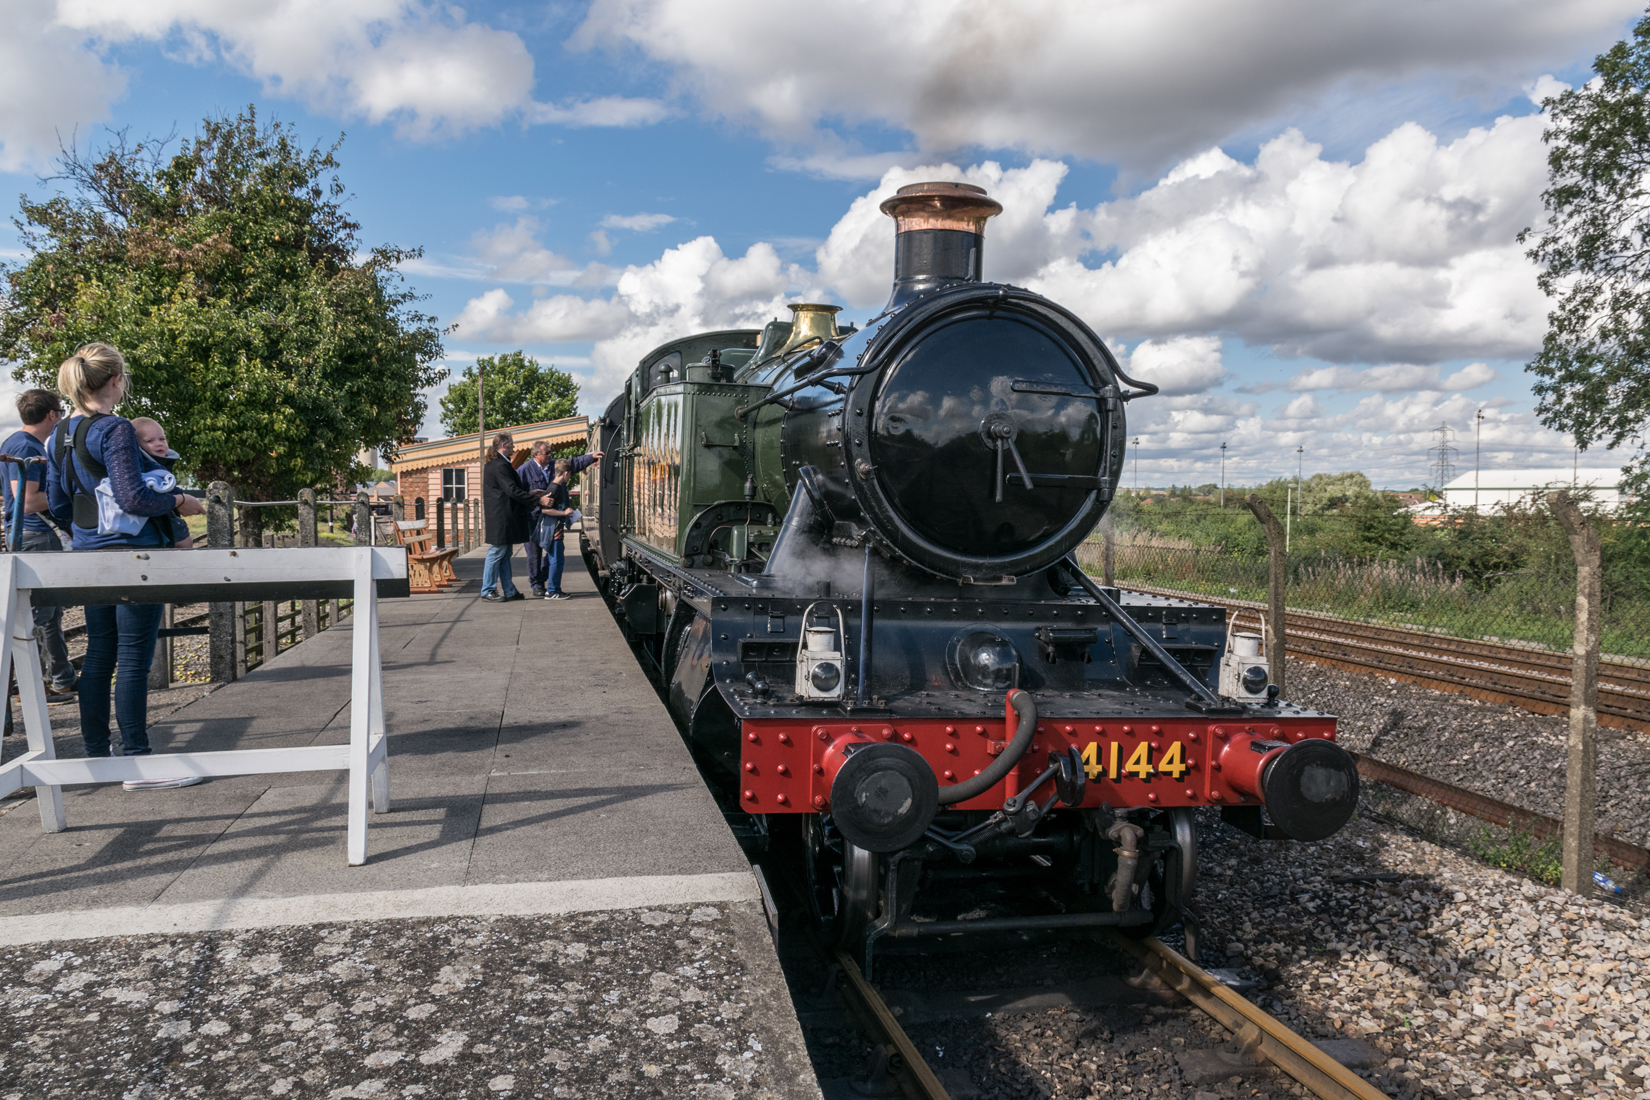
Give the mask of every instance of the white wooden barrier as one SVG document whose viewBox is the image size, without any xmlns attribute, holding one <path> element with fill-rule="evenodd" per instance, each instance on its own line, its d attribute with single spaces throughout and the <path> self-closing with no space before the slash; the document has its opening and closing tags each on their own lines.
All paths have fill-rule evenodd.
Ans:
<svg viewBox="0 0 1650 1100">
<path fill-rule="evenodd" d="M 402 546 L 172 551 L 130 549 L 86 552 L 0 554 L 0 616 L 9 645 L 0 646 L 0 685 L 15 660 L 28 752 L 0 767 L 0 798 L 28 785 L 36 788 L 43 831 L 55 833 L 67 827 L 60 786 L 194 775 L 225 776 L 304 771 L 348 771 L 348 864 L 366 863 L 368 806 L 380 814 L 390 809 L 379 637 L 378 596 L 407 594 L 407 554 Z M 162 754 L 92 759 L 55 758 L 40 657 L 33 630 L 32 606 L 50 605 L 326 599 L 353 597 L 350 741 L 345 745 Z"/>
</svg>

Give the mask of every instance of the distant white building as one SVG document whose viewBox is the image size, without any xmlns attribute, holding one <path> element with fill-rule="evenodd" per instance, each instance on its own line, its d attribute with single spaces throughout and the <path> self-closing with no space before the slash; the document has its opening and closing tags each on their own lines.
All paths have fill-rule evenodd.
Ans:
<svg viewBox="0 0 1650 1100">
<path fill-rule="evenodd" d="M 1469 472 L 1450 482 L 1442 491 L 1443 501 L 1434 501 L 1412 509 L 1420 523 L 1426 521 L 1421 517 L 1443 513 L 1446 505 L 1450 509 L 1478 508 L 1485 512 L 1528 499 L 1531 493 L 1555 489 L 1588 489 L 1592 498 L 1607 510 L 1613 510 L 1623 500 L 1619 486 L 1622 471 L 1617 467 L 1583 467 L 1559 466 L 1508 470 L 1485 470 L 1479 473 Z"/>
</svg>

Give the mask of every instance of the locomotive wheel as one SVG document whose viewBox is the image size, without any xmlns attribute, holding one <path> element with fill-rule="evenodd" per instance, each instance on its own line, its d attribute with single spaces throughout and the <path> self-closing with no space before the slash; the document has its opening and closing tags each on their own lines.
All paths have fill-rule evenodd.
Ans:
<svg viewBox="0 0 1650 1100">
<path fill-rule="evenodd" d="M 1151 923 L 1119 929 L 1126 935 L 1136 938 L 1158 935 L 1172 927 L 1179 919 L 1182 907 L 1189 902 L 1195 890 L 1197 865 L 1196 829 L 1191 809 L 1172 810 L 1165 817 L 1177 844 L 1153 861 L 1141 890 L 1142 901 L 1155 917 Z"/>
<path fill-rule="evenodd" d="M 840 851 L 828 840 L 822 819 L 814 814 L 803 817 L 803 851 L 810 909 L 827 942 L 852 948 L 862 941 L 869 924 L 878 915 L 881 860 L 876 854 L 858 848 L 845 839 L 839 838 Z"/>
</svg>

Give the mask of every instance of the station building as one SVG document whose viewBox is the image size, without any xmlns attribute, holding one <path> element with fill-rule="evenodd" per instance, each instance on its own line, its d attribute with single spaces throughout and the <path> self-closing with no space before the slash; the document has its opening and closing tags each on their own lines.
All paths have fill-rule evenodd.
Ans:
<svg viewBox="0 0 1650 1100">
<path fill-rule="evenodd" d="M 450 502 L 479 499 L 483 440 L 477 432 L 402 446 L 391 467 L 396 476 L 396 489 L 410 515 L 422 516 L 425 503 L 441 500 Z M 589 430 L 589 418 L 583 415 L 545 422 L 491 428 L 485 433 L 488 440 L 499 431 L 509 431 L 516 447 L 512 460 L 517 467 L 528 458 L 535 442 L 548 441 L 554 454 L 583 453 Z"/>
<path fill-rule="evenodd" d="M 1469 472 L 1454 479 L 1443 488 L 1440 499 L 1418 503 L 1410 508 L 1416 523 L 1437 524 L 1448 511 L 1477 508 L 1481 512 L 1494 512 L 1505 506 L 1528 500 L 1531 495 L 1559 489 L 1584 490 L 1606 511 L 1614 511 L 1624 499 L 1620 488 L 1621 470 L 1617 467 L 1556 466 L 1516 469 L 1498 469 Z"/>
</svg>

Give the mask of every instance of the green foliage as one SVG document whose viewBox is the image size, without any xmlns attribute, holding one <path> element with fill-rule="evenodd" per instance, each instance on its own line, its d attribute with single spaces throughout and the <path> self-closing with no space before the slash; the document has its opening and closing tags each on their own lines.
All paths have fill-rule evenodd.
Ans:
<svg viewBox="0 0 1650 1100">
<path fill-rule="evenodd" d="M 477 370 L 481 370 L 484 383 L 485 414 L 488 430 L 576 416 L 579 387 L 570 374 L 553 367 L 541 367 L 536 359 L 519 350 L 492 357 L 482 357 L 458 379 L 453 381 L 441 402 L 441 421 L 449 436 L 476 433 L 478 425 Z"/>
<path fill-rule="evenodd" d="M 1542 136 L 1548 145 L 1549 186 L 1542 196 L 1550 215 L 1528 255 L 1540 265 L 1539 286 L 1555 301 L 1541 351 L 1527 368 L 1537 376 L 1538 413 L 1548 426 L 1573 434 L 1580 446 L 1635 444 L 1641 450 L 1627 471 L 1641 492 L 1650 480 L 1643 434 L 1650 411 L 1650 94 L 1650 15 L 1636 24 L 1632 35 L 1595 60 L 1597 80 L 1543 101 L 1552 125 Z M 1526 228 L 1518 240 L 1526 242 L 1534 231 Z"/>
<path fill-rule="evenodd" d="M 1435 525 L 1418 525 L 1396 495 L 1365 490 L 1361 474 L 1309 478 L 1328 498 L 1344 494 L 1346 503 L 1314 509 L 1314 491 L 1305 492 L 1307 514 L 1289 516 L 1288 605 L 1370 621 L 1422 627 L 1466 637 L 1520 639 L 1558 649 L 1571 646 L 1574 608 L 1574 563 L 1568 540 L 1537 493 L 1516 504 L 1480 513 L 1466 508 L 1442 514 Z M 1253 489 L 1229 486 L 1226 509 L 1170 492 L 1119 496 L 1110 512 L 1116 533 L 1115 575 L 1121 584 L 1258 601 L 1266 598 L 1268 552 L 1262 528 L 1241 501 L 1252 491 L 1281 515 L 1293 480 L 1281 479 Z M 1613 515 L 1597 514 L 1603 553 L 1603 649 L 1608 654 L 1650 658 L 1650 504 L 1633 503 Z M 1100 566 L 1098 538 L 1080 547 L 1079 558 L 1093 572 Z"/>
<path fill-rule="evenodd" d="M 1468 839 L 1468 847 L 1475 856 L 1487 864 L 1552 885 L 1558 884 L 1562 874 L 1562 843 L 1557 839 L 1542 840 L 1527 832 L 1519 829 L 1505 830 L 1484 828 Z"/>
<path fill-rule="evenodd" d="M 420 392 L 440 380 L 441 337 L 433 319 L 411 308 L 420 297 L 405 289 L 395 267 L 421 251 L 386 246 L 364 251 L 346 209 L 335 146 L 304 149 L 290 126 L 260 125 L 251 107 L 235 118 L 211 118 L 170 157 L 157 142 L 128 145 L 123 133 L 93 160 L 69 150 L 59 162 L 65 193 L 40 202 L 23 199 L 17 224 L 30 257 L 3 270 L 5 291 L 0 303 L 0 358 L 16 361 L 15 378 L 55 388 L 57 366 L 81 344 L 101 340 L 121 348 L 133 372 L 132 390 L 121 412 L 159 419 L 188 471 L 204 482 L 223 478 L 252 499 L 290 498 L 301 488 L 352 484 L 364 471 L 354 461 L 360 448 L 390 449 L 413 434 L 425 413 Z"/>
</svg>

